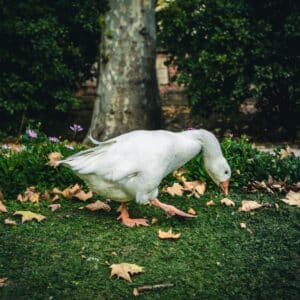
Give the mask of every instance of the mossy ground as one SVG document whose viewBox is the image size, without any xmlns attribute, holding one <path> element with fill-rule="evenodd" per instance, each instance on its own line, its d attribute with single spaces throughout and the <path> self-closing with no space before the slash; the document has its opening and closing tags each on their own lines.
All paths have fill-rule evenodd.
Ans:
<svg viewBox="0 0 300 300">
<path fill-rule="evenodd" d="M 191 206 L 198 212 L 198 217 L 192 220 L 184 220 L 176 218 L 167 218 L 163 212 L 154 207 L 131 204 L 130 211 L 133 217 L 146 216 L 150 221 L 152 217 L 158 218 L 158 224 L 147 227 L 126 228 L 117 221 L 117 203 L 112 203 L 112 212 L 93 212 L 78 209 L 83 206 L 82 202 L 67 200 L 62 201 L 62 209 L 52 213 L 47 207 L 48 201 L 36 206 L 11 200 L 4 201 L 10 212 L 0 215 L 0 277 L 9 277 L 10 284 L 0 289 L 0 299 L 132 299 L 132 288 L 146 284 L 173 283 L 173 288 L 145 292 L 139 298 L 144 299 L 299 299 L 299 209 L 282 203 L 280 197 L 255 194 L 231 194 L 230 198 L 236 202 L 236 207 L 225 207 L 220 204 L 221 194 L 209 191 L 200 199 L 161 196 L 162 200 L 186 211 Z M 132 283 L 116 278 L 110 278 L 109 264 L 122 262 L 134 263 L 144 267 L 145 272 L 134 276 Z M 3 224 L 4 219 L 12 216 L 13 211 L 22 209 L 42 213 L 48 218 L 40 224 L 34 221 L 22 224 L 18 218 L 17 226 L 11 227 Z M 241 213 L 236 210 L 243 198 L 272 203 L 272 208 L 263 208 L 250 213 Z M 180 240 L 160 240 L 157 236 L 158 228 L 165 230 L 172 228 L 174 232 L 181 232 Z M 205 202 L 212 199 L 216 202 L 216 206 L 205 207 Z M 252 233 L 240 228 L 240 222 L 245 222 Z M 273 206 L 276 201 L 280 206 L 278 210 Z"/>
</svg>

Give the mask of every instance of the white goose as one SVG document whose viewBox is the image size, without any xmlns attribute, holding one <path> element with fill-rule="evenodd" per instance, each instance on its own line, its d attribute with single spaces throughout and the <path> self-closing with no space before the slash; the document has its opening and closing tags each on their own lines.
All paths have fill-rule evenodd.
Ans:
<svg viewBox="0 0 300 300">
<path fill-rule="evenodd" d="M 219 142 L 211 132 L 202 129 L 198 130 L 189 130 L 177 133 L 162 130 L 154 131 L 147 131 L 143 130 L 133 131 L 103 142 L 99 142 L 91 138 L 96 147 L 82 151 L 58 162 L 57 165 L 62 164 L 70 168 L 87 183 L 91 190 L 100 195 L 122 203 L 118 211 L 121 213 L 119 217 L 123 224 L 130 227 L 137 225 L 148 225 L 146 219 L 130 219 L 126 203 L 133 200 L 141 204 L 150 203 L 164 210 L 170 215 L 176 215 L 184 217 L 195 217 L 182 211 L 171 205 L 164 204 L 157 199 L 158 193 L 158 187 L 162 179 L 171 172 L 180 167 L 190 160 L 202 150 L 204 157 L 205 168 L 212 179 L 223 191 L 227 196 L 231 170 L 222 153 Z"/>
</svg>

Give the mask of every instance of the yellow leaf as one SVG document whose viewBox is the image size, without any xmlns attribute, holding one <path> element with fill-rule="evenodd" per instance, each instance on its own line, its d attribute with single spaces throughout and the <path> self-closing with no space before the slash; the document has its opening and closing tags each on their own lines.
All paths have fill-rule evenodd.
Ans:
<svg viewBox="0 0 300 300">
<path fill-rule="evenodd" d="M 206 202 L 206 206 L 209 207 L 210 206 L 214 206 L 215 204 L 213 200 L 209 200 L 211 201 Z"/>
<path fill-rule="evenodd" d="M 61 208 L 61 204 L 51 204 L 47 207 L 50 208 L 52 212 L 56 211 L 57 209 Z"/>
<path fill-rule="evenodd" d="M 6 207 L 2 202 L 0 199 L 0 213 L 4 213 L 7 212 L 7 208 Z"/>
<path fill-rule="evenodd" d="M 87 192 L 87 193 L 82 190 L 78 191 L 74 196 L 76 198 L 82 201 L 85 201 L 91 198 L 92 198 L 93 194 L 92 191 Z"/>
<path fill-rule="evenodd" d="M 12 220 L 8 218 L 4 220 L 4 224 L 7 225 L 16 225 L 16 221 Z"/>
<path fill-rule="evenodd" d="M 63 157 L 61 153 L 59 152 L 51 152 L 53 153 L 49 153 L 48 156 L 49 162 L 48 160 L 48 165 L 54 167 L 56 167 L 57 163 L 57 161 L 61 160 Z"/>
<path fill-rule="evenodd" d="M 159 229 L 158 232 L 158 237 L 161 239 L 178 239 L 181 235 L 181 233 L 178 233 L 176 234 L 172 232 L 172 229 L 168 230 L 170 231 L 165 232 Z"/>
<path fill-rule="evenodd" d="M 172 187 L 167 187 L 167 193 L 168 193 L 172 196 L 176 195 L 178 196 L 182 196 L 183 194 L 183 187 L 178 183 L 174 183 Z"/>
<path fill-rule="evenodd" d="M 192 208 L 189 208 L 187 212 L 188 213 L 192 215 L 196 215 L 196 211 Z"/>
<path fill-rule="evenodd" d="M 282 201 L 290 205 L 294 205 L 298 207 L 300 207 L 300 192 L 289 191 L 285 197 L 285 199 L 282 199 Z"/>
<path fill-rule="evenodd" d="M 143 267 L 139 266 L 135 264 L 125 263 L 122 263 L 118 264 L 113 264 L 109 267 L 112 269 L 110 278 L 111 277 L 115 275 L 119 278 L 121 277 L 122 278 L 130 282 L 132 282 L 130 275 L 137 274 L 143 272 L 144 272 Z"/>
<path fill-rule="evenodd" d="M 111 210 L 110 206 L 107 204 L 99 200 L 96 201 L 96 202 L 86 205 L 86 208 L 92 211 L 102 210 L 109 211 Z"/>
<path fill-rule="evenodd" d="M 261 207 L 262 207 L 262 205 L 255 201 L 245 200 L 242 201 L 242 206 L 237 209 L 241 212 L 246 212 L 257 209 Z"/>
<path fill-rule="evenodd" d="M 221 200 L 221 204 L 225 204 L 227 206 L 235 206 L 235 203 L 231 200 L 228 198 L 224 198 Z"/>
<path fill-rule="evenodd" d="M 17 196 L 17 200 L 21 202 L 25 202 L 29 200 L 30 202 L 36 204 L 34 203 L 39 203 L 40 197 L 40 193 L 35 190 L 37 189 L 33 186 L 29 187 L 28 187 L 24 193 Z"/>
<path fill-rule="evenodd" d="M 29 221 L 32 221 L 34 219 L 38 221 L 39 222 L 40 222 L 46 218 L 46 217 L 40 214 L 37 214 L 30 211 L 17 211 L 13 214 L 16 215 L 21 215 L 22 217 L 22 223 Z"/>
</svg>

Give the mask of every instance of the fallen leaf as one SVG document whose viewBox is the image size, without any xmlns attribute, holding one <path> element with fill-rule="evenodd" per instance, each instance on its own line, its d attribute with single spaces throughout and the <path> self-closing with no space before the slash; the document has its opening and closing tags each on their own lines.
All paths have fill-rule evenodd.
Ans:
<svg viewBox="0 0 300 300">
<path fill-rule="evenodd" d="M 300 192 L 289 191 L 286 195 L 284 199 L 280 199 L 284 202 L 290 205 L 294 205 L 298 207 L 300 207 Z"/>
<path fill-rule="evenodd" d="M 0 287 L 2 287 L 8 285 L 9 282 L 7 277 L 3 277 L 5 278 L 0 278 Z"/>
<path fill-rule="evenodd" d="M 50 208 L 52 212 L 56 211 L 57 209 L 61 208 L 61 204 L 51 204 L 47 207 Z"/>
<path fill-rule="evenodd" d="M 151 224 L 154 225 L 158 223 L 158 219 L 154 217 L 153 217 L 151 221 Z"/>
<path fill-rule="evenodd" d="M 167 187 L 167 193 L 168 193 L 172 196 L 176 195 L 178 196 L 182 196 L 183 194 L 183 187 L 178 183 L 174 183 L 172 187 Z"/>
<path fill-rule="evenodd" d="M 35 190 L 37 189 L 33 186 L 29 186 L 23 194 L 19 194 L 17 197 L 17 200 L 21 202 L 25 202 L 29 200 L 30 202 L 35 204 L 38 203 L 39 203 L 40 197 L 40 193 Z"/>
<path fill-rule="evenodd" d="M 96 201 L 96 202 L 86 205 L 86 208 L 92 211 L 102 210 L 107 211 L 107 212 L 111 210 L 111 207 L 107 204 L 99 200 Z"/>
<path fill-rule="evenodd" d="M 54 202 L 58 200 L 59 200 L 59 196 L 57 195 L 55 195 L 52 199 L 51 201 Z"/>
<path fill-rule="evenodd" d="M 139 296 L 139 292 L 137 288 L 134 288 L 133 291 L 133 295 L 135 296 Z"/>
<path fill-rule="evenodd" d="M 40 222 L 46 218 L 46 217 L 40 214 L 37 214 L 30 211 L 17 211 L 12 215 L 21 215 L 22 217 L 22 223 L 29 221 L 33 221 L 31 220 L 35 219 L 39 222 Z"/>
<path fill-rule="evenodd" d="M 196 215 L 196 212 L 193 208 L 189 208 L 187 212 L 187 213 L 192 215 Z"/>
<path fill-rule="evenodd" d="M 113 264 L 109 267 L 112 269 L 110 278 L 111 277 L 115 275 L 119 278 L 121 277 L 122 278 L 130 282 L 132 282 L 130 275 L 137 274 L 143 272 L 144 272 L 143 267 L 139 266 L 135 264 L 125 263 L 122 263 L 118 264 Z"/>
<path fill-rule="evenodd" d="M 211 201 L 206 202 L 206 206 L 209 207 L 210 206 L 214 206 L 215 204 L 213 200 L 209 200 Z"/>
<path fill-rule="evenodd" d="M 56 167 L 57 163 L 57 161 L 61 160 L 63 157 L 61 153 L 59 152 L 51 152 L 53 153 L 49 153 L 48 156 L 49 162 L 48 160 L 48 165 L 54 167 Z"/>
<path fill-rule="evenodd" d="M 257 209 L 261 207 L 262 207 L 262 205 L 255 201 L 245 200 L 242 201 L 242 205 L 243 206 L 239 207 L 238 211 L 242 212 L 246 212 Z"/>
<path fill-rule="evenodd" d="M 6 207 L 2 202 L 0 199 L 0 213 L 4 213 L 7 212 L 7 208 Z"/>
<path fill-rule="evenodd" d="M 236 169 L 236 172 L 239 176 L 241 173 L 239 169 Z"/>
<path fill-rule="evenodd" d="M 290 147 L 288 145 L 285 149 L 281 149 L 279 153 L 279 157 L 281 160 L 289 156 L 293 153 Z"/>
<path fill-rule="evenodd" d="M 75 193 L 73 197 L 74 197 L 82 201 L 85 201 L 91 198 L 92 198 L 93 194 L 92 191 L 87 192 L 87 193 L 82 190 L 78 191 L 76 194 Z"/>
<path fill-rule="evenodd" d="M 62 192 L 61 190 L 57 188 L 53 188 L 52 193 L 56 194 L 57 195 L 62 195 L 64 198 L 69 199 L 70 199 L 75 196 L 75 194 L 79 193 L 81 189 L 81 188 L 78 184 L 74 184 L 76 185 L 65 188 Z"/>
<path fill-rule="evenodd" d="M 235 206 L 235 203 L 231 200 L 228 198 L 224 198 L 221 200 L 221 204 L 225 204 L 227 206 Z"/>
<path fill-rule="evenodd" d="M 199 195 L 203 195 L 205 191 L 206 187 L 206 183 L 197 180 L 195 181 L 188 181 L 184 182 L 184 189 L 185 191 L 189 191 L 191 192 L 196 191 Z"/>
<path fill-rule="evenodd" d="M 41 199 L 42 198 L 46 200 L 50 200 L 51 198 L 50 193 L 47 191 L 46 191 L 41 195 Z"/>
<path fill-rule="evenodd" d="M 241 230 L 242 229 L 246 229 L 247 228 L 246 223 L 241 222 L 240 225 Z"/>
<path fill-rule="evenodd" d="M 7 225 L 16 225 L 16 221 L 12 220 L 8 218 L 4 220 L 4 224 Z"/>
<path fill-rule="evenodd" d="M 161 239 L 178 239 L 181 235 L 181 233 L 178 233 L 176 234 L 172 232 L 172 229 L 168 230 L 170 231 L 165 232 L 159 229 L 158 232 L 158 237 Z"/>
<path fill-rule="evenodd" d="M 176 179 L 182 182 L 188 181 L 187 180 L 184 176 L 184 174 L 188 172 L 187 169 L 183 168 L 179 168 L 179 169 L 174 171 L 172 174 Z"/>
<path fill-rule="evenodd" d="M 274 205 L 277 211 L 279 208 L 279 206 L 276 202 Z"/>
</svg>

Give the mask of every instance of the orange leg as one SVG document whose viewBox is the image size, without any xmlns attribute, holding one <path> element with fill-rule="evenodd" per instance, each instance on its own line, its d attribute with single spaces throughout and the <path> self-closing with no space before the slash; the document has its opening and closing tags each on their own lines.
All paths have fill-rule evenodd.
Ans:
<svg viewBox="0 0 300 300">
<path fill-rule="evenodd" d="M 127 205 L 126 203 L 122 203 L 120 207 L 118 208 L 118 212 L 120 212 L 120 217 L 119 215 L 118 220 L 122 220 L 121 221 L 125 226 L 132 227 L 141 225 L 144 226 L 148 226 L 147 221 L 147 219 L 142 219 L 144 218 L 138 219 L 131 219 L 129 216 Z"/>
<path fill-rule="evenodd" d="M 189 214 L 178 209 L 174 206 L 166 204 L 161 202 L 157 199 L 152 199 L 151 202 L 151 204 L 157 207 L 158 207 L 163 210 L 169 215 L 173 216 L 174 215 L 181 216 L 179 217 L 193 218 L 197 216 L 190 214 Z"/>
</svg>

